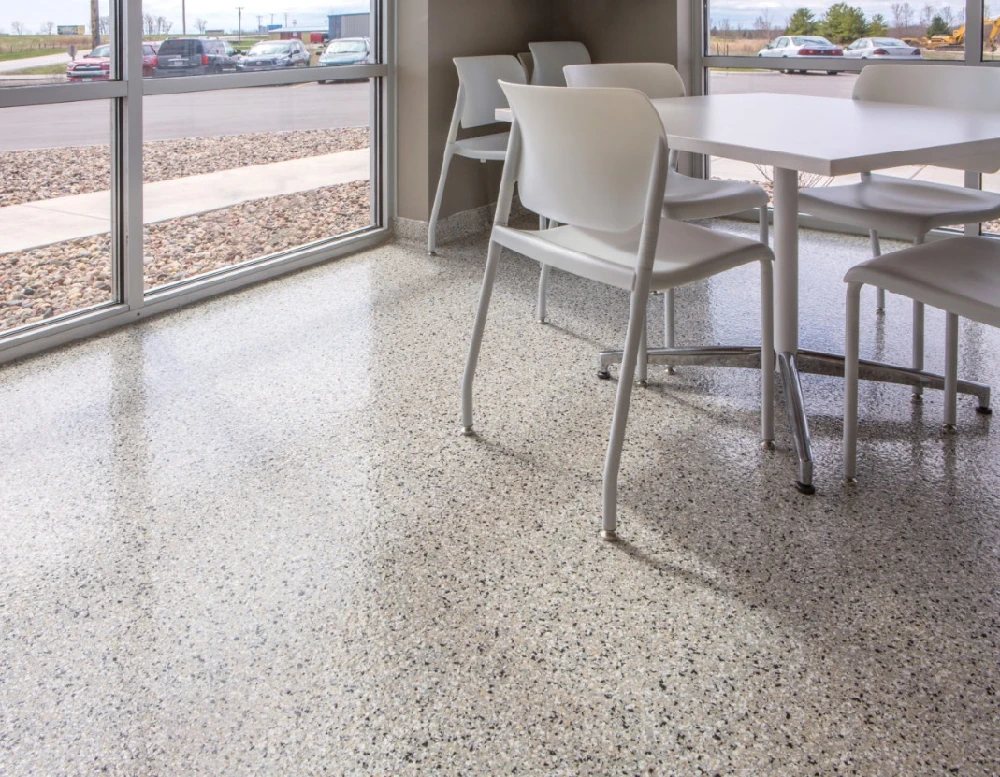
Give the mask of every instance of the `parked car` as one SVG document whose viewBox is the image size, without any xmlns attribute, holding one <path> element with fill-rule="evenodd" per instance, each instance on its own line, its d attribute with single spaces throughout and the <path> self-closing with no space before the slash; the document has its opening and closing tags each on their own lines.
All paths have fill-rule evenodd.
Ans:
<svg viewBox="0 0 1000 777">
<path fill-rule="evenodd" d="M 237 63 L 237 68 L 242 72 L 247 72 L 309 66 L 311 55 L 300 39 L 289 40 L 271 40 L 259 42 L 253 45 L 241 61 Z"/>
<path fill-rule="evenodd" d="M 871 59 L 906 59 L 911 60 L 915 57 L 921 57 L 921 51 L 919 47 L 914 47 L 897 38 L 862 38 L 855 41 L 844 49 L 843 56 L 850 58 Z"/>
<path fill-rule="evenodd" d="M 108 80 L 110 73 L 110 45 L 101 45 L 76 60 L 67 64 L 66 75 L 69 82 L 81 82 L 99 80 Z M 156 60 L 158 43 L 143 43 L 143 77 L 151 77 Z"/>
<path fill-rule="evenodd" d="M 371 43 L 369 38 L 363 37 L 338 38 L 330 41 L 319 60 L 319 66 L 341 66 L 367 64 L 371 63 Z M 321 84 L 327 81 L 320 81 Z"/>
<path fill-rule="evenodd" d="M 758 53 L 758 57 L 765 57 L 800 58 L 814 56 L 843 56 L 843 49 L 838 45 L 832 43 L 826 39 L 818 36 L 781 36 Z M 786 73 L 794 71 L 805 73 L 806 69 L 795 67 L 781 70 Z M 837 71 L 826 70 L 831 75 L 836 75 Z"/>
<path fill-rule="evenodd" d="M 226 41 L 218 39 L 175 38 L 163 41 L 158 50 L 153 71 L 153 77 L 185 76 L 236 72 L 236 56 L 233 47 Z"/>
</svg>

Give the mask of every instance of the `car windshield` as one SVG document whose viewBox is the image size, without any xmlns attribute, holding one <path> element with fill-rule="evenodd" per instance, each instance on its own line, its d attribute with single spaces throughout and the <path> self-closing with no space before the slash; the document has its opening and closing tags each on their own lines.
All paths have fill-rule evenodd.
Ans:
<svg viewBox="0 0 1000 777">
<path fill-rule="evenodd" d="M 365 45 L 363 41 L 353 40 L 339 40 L 331 43 L 327 50 L 330 53 L 359 53 L 365 51 Z"/>
<path fill-rule="evenodd" d="M 202 47 L 201 42 L 196 40 L 182 39 L 165 40 L 161 45 L 158 52 L 160 56 L 171 54 L 178 54 L 184 56 L 193 56 L 201 53 Z"/>
<path fill-rule="evenodd" d="M 274 42 L 262 42 L 254 45 L 249 52 L 249 56 L 264 56 L 280 54 L 287 54 L 290 50 L 290 44 Z"/>
<path fill-rule="evenodd" d="M 886 38 L 873 39 L 873 45 L 880 47 L 902 47 L 907 45 L 902 40 Z"/>
<path fill-rule="evenodd" d="M 103 45 L 105 46 L 100 46 L 92 50 L 87 56 L 93 58 L 99 58 L 110 57 L 110 45 Z"/>
<path fill-rule="evenodd" d="M 830 42 L 823 38 L 815 37 L 793 37 L 792 40 L 794 45 L 800 46 L 804 45 L 817 46 L 831 46 Z"/>
</svg>

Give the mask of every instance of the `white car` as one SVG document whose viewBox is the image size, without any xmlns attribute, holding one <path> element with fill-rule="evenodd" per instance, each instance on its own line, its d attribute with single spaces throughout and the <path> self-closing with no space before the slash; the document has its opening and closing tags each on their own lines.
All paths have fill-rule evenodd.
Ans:
<svg viewBox="0 0 1000 777">
<path fill-rule="evenodd" d="M 843 49 L 838 45 L 832 43 L 826 39 L 818 36 L 781 36 L 758 53 L 758 57 L 802 58 L 819 56 L 824 57 L 838 57 L 843 55 Z M 783 68 L 782 72 L 786 73 L 796 71 L 805 73 L 807 69 L 800 66 L 789 68 Z M 831 75 L 836 75 L 837 71 L 826 70 Z"/>
<path fill-rule="evenodd" d="M 921 49 L 910 46 L 900 39 L 879 37 L 860 38 L 845 48 L 843 56 L 850 58 L 870 59 L 903 59 L 910 60 L 921 57 Z"/>
</svg>

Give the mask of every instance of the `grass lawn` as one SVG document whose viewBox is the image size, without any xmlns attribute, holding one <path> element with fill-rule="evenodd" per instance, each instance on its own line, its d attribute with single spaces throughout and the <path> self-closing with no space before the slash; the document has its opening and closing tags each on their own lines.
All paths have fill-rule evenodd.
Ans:
<svg viewBox="0 0 1000 777">
<path fill-rule="evenodd" d="M 4 72 L 3 76 L 34 75 L 49 75 L 65 73 L 66 67 L 65 63 L 53 65 L 32 67 L 21 69 L 14 71 L 8 71 Z"/>
<path fill-rule="evenodd" d="M 56 49 L 32 49 L 21 51 L 0 51 L 0 61 L 9 61 L 50 55 L 60 51 Z"/>
</svg>

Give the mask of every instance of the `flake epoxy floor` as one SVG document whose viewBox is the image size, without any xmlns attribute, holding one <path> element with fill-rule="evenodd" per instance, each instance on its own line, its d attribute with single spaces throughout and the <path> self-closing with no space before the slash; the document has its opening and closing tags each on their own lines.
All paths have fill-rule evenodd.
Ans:
<svg viewBox="0 0 1000 777">
<path fill-rule="evenodd" d="M 498 279 L 476 387 L 478 440 L 458 436 L 459 381 L 486 251 L 483 238 L 426 257 L 417 247 L 389 246 L 166 316 L 0 370 L 0 773 L 5 774 L 599 774 L 996 774 L 1000 769 L 1000 557 L 1000 430 L 963 398 L 957 436 L 940 433 L 940 394 L 914 407 L 904 387 L 863 385 L 859 487 L 839 483 L 842 383 L 832 378 L 804 378 L 817 458 L 817 496 L 794 491 L 795 465 L 782 407 L 778 408 L 778 451 L 758 449 L 758 376 L 751 371 L 684 368 L 634 393 L 620 485 L 621 544 L 599 541 L 600 476 L 616 383 L 594 379 L 596 352 L 621 341 L 627 311 L 625 294 L 554 273 L 548 327 L 533 321 L 537 265 L 507 254 Z M 844 269 L 865 257 L 867 241 L 808 232 L 803 241 L 803 345 L 842 351 Z M 756 341 L 756 272 L 750 268 L 678 292 L 679 343 Z M 865 294 L 863 352 L 905 363 L 909 349 L 908 302 L 892 297 L 886 322 L 876 326 L 872 292 Z M 1000 386 L 999 333 L 964 323 L 962 373 Z M 928 312 L 929 367 L 943 362 L 943 315 Z M 721 227 L 753 235 L 753 224 L 722 223 Z"/>
</svg>

